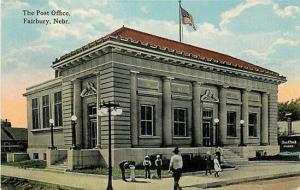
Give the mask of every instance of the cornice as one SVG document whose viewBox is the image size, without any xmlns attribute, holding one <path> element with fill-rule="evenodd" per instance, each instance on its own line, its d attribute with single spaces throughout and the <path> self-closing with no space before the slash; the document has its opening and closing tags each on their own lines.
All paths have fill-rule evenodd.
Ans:
<svg viewBox="0 0 300 190">
<path fill-rule="evenodd" d="M 167 49 L 150 46 L 151 50 L 146 44 L 141 44 L 137 42 L 131 42 L 132 44 L 128 44 L 123 41 L 109 38 L 110 40 L 104 42 L 93 48 L 72 56 L 56 62 L 51 66 L 55 69 L 62 69 L 69 68 L 101 56 L 107 53 L 112 52 L 136 57 L 161 62 L 167 64 L 195 69 L 205 71 L 219 73 L 226 75 L 236 76 L 246 78 L 253 80 L 262 81 L 270 83 L 278 84 L 286 82 L 286 78 L 282 76 L 275 76 L 268 73 L 260 73 L 253 70 L 244 70 L 237 65 L 233 67 L 230 67 L 231 63 L 222 63 L 216 60 L 184 54 L 181 52 L 176 52 Z M 139 44 L 141 46 L 136 46 L 133 44 Z M 144 46 L 148 48 L 142 47 Z"/>
</svg>

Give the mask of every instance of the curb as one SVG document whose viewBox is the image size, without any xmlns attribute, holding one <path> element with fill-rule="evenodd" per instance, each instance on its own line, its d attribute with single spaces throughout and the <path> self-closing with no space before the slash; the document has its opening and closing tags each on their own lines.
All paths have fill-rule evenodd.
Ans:
<svg viewBox="0 0 300 190">
<path fill-rule="evenodd" d="M 263 180 L 268 180 L 282 178 L 298 176 L 300 176 L 300 171 L 296 171 L 296 172 L 283 173 L 279 174 L 274 174 L 263 176 L 256 176 L 243 178 L 237 179 L 228 180 L 213 182 L 201 184 L 194 185 L 188 186 L 182 186 L 185 187 L 189 187 L 206 188 L 210 188 L 221 187 L 230 185 L 243 183 L 247 182 L 251 182 Z"/>
</svg>

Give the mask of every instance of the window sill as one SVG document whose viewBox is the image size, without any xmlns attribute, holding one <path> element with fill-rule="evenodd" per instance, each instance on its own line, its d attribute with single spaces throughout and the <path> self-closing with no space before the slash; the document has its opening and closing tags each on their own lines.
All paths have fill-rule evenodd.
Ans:
<svg viewBox="0 0 300 190">
<path fill-rule="evenodd" d="M 50 132 L 51 130 L 50 126 L 49 128 L 36 129 L 32 129 L 31 132 Z M 58 127 L 53 127 L 53 131 L 60 130 L 61 130 L 64 128 L 60 126 Z"/>
<path fill-rule="evenodd" d="M 247 137 L 250 139 L 259 139 L 259 137 L 251 136 Z"/>
<path fill-rule="evenodd" d="M 140 139 L 160 139 L 160 136 L 139 136 Z"/>
<path fill-rule="evenodd" d="M 235 137 L 227 136 L 227 139 L 239 139 L 239 137 Z"/>
<path fill-rule="evenodd" d="M 186 139 L 187 140 L 192 138 L 188 136 L 181 136 L 183 137 L 179 136 L 173 136 L 173 139 L 184 140 Z"/>
</svg>

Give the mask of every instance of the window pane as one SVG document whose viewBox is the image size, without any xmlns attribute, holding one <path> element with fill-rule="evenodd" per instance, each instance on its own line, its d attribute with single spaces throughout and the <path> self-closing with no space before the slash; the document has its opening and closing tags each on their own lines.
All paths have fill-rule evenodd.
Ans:
<svg viewBox="0 0 300 190">
<path fill-rule="evenodd" d="M 146 118 L 148 120 L 152 120 L 152 107 L 148 106 L 147 107 L 146 115 L 147 113 Z"/>
<path fill-rule="evenodd" d="M 147 122 L 147 135 L 152 135 L 152 122 L 148 121 L 150 122 Z"/>
<path fill-rule="evenodd" d="M 145 127 L 146 123 L 142 121 L 141 124 L 141 135 L 146 135 L 146 129 L 145 131 L 146 125 Z"/>
<path fill-rule="evenodd" d="M 185 125 L 186 124 L 182 123 L 180 124 L 179 125 L 179 135 L 181 136 L 185 136 Z"/>
<path fill-rule="evenodd" d="M 177 136 L 179 135 L 178 124 L 179 123 L 174 123 L 174 135 Z"/>
<path fill-rule="evenodd" d="M 145 116 L 146 112 L 145 114 L 145 108 L 146 110 L 145 106 L 141 106 L 141 120 L 145 120 L 146 119 Z"/>
<path fill-rule="evenodd" d="M 178 109 L 174 109 L 174 121 L 178 121 Z"/>
<path fill-rule="evenodd" d="M 180 121 L 184 122 L 185 120 L 185 110 L 181 109 L 180 111 L 179 109 L 179 121 Z"/>
</svg>

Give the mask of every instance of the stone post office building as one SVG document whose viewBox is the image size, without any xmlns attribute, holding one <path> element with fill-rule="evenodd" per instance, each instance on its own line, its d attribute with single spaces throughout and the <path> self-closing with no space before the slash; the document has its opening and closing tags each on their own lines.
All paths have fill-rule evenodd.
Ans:
<svg viewBox="0 0 300 190">
<path fill-rule="evenodd" d="M 50 141 L 49 119 L 53 118 L 55 122 L 55 145 L 61 150 L 70 148 L 72 143 L 71 124 L 71 116 L 75 114 L 78 118 L 76 128 L 77 143 L 83 152 L 89 150 L 97 150 L 106 160 L 108 139 L 108 116 L 97 116 L 97 110 L 100 102 L 110 100 L 118 101 L 123 110 L 123 115 L 112 117 L 112 143 L 115 162 L 122 159 L 141 159 L 147 154 L 171 154 L 171 147 L 179 146 L 183 153 L 197 153 L 205 151 L 218 143 L 223 146 L 245 157 L 253 156 L 255 151 L 263 149 L 268 154 L 276 154 L 279 150 L 277 138 L 277 103 L 278 85 L 287 79 L 275 72 L 227 55 L 128 28 L 122 27 L 116 31 L 56 59 L 51 66 L 55 72 L 55 79 L 27 88 L 25 95 L 27 99 L 29 154 L 31 158 L 40 159 L 47 158 L 46 154 Z M 241 133 L 240 120 L 245 120 L 243 134 L 245 147 L 239 147 Z M 215 118 L 219 118 L 219 128 L 213 122 Z"/>
</svg>

